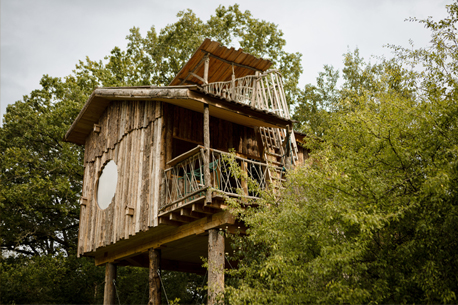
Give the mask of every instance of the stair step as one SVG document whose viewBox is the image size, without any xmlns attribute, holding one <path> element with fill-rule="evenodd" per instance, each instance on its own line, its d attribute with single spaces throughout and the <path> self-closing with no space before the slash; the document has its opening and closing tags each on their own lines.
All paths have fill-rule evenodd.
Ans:
<svg viewBox="0 0 458 305">
<path fill-rule="evenodd" d="M 269 152 L 267 152 L 265 153 L 273 156 L 279 157 L 282 158 L 280 157 L 284 157 L 280 154 Z"/>
<path fill-rule="evenodd" d="M 267 163 L 273 163 L 274 164 L 283 166 L 283 163 L 278 161 L 272 160 L 267 160 Z"/>
</svg>

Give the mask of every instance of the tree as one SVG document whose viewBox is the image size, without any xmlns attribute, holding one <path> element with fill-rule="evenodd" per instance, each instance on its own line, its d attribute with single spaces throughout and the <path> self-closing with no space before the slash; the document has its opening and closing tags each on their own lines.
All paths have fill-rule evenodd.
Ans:
<svg viewBox="0 0 458 305">
<path fill-rule="evenodd" d="M 83 148 L 61 140 L 94 88 L 102 86 L 168 85 L 204 39 L 208 37 L 227 45 L 235 45 L 237 41 L 246 51 L 256 55 L 269 57 L 285 77 L 285 87 L 292 93 L 288 97 L 291 104 L 296 97 L 298 78 L 302 71 L 299 53 L 288 53 L 283 50 L 285 43 L 282 31 L 275 24 L 254 18 L 249 11 L 242 12 L 237 5 L 226 7 L 220 6 L 207 22 L 202 22 L 190 9 L 177 14 L 179 20 L 157 32 L 153 26 L 143 38 L 138 28 L 132 28 L 127 36 L 127 49 L 115 47 L 104 60 L 95 61 L 88 58 L 78 63 L 73 73 L 61 79 L 44 75 L 40 82 L 42 89 L 36 90 L 7 108 L 0 134 L 0 234 L 2 254 L 0 265 L 2 283 L 0 287 L 1 303 L 19 303 L 32 301 L 44 303 L 50 302 L 69 303 L 78 300 L 67 292 L 61 293 L 52 288 L 53 283 L 45 274 L 52 274 L 53 264 L 57 264 L 76 291 L 83 289 L 95 294 L 82 295 L 78 302 L 99 302 L 98 292 L 104 276 L 95 268 L 89 268 L 90 262 L 83 260 L 79 263 L 72 258 L 75 254 L 79 213 L 79 203 L 83 174 Z M 171 273 L 164 276 L 165 286 L 194 287 L 201 283 L 200 277 L 189 276 L 186 281 Z M 143 289 L 133 292 L 126 288 L 126 294 L 132 297 L 125 302 L 138 302 Z M 183 301 L 194 300 L 200 296 L 176 294 Z M 145 271 L 130 271 L 126 269 L 124 274 L 135 274 L 140 278 L 145 277 Z M 87 282 L 76 280 L 79 276 L 93 278 L 88 289 Z M 31 289 L 23 288 L 16 290 L 20 286 L 27 286 Z"/>
<path fill-rule="evenodd" d="M 309 91 L 310 100 L 322 102 L 316 109 L 325 111 L 322 122 L 307 122 L 303 125 L 322 138 L 309 137 L 307 145 L 312 151 L 306 165 L 290 175 L 287 187 L 279 196 L 266 195 L 259 209 L 236 210 L 249 227 L 248 235 L 235 240 L 237 258 L 241 259 L 238 271 L 232 271 L 234 284 L 228 289 L 227 300 L 232 303 L 352 303 L 455 303 L 458 295 L 458 197 L 458 131 L 457 127 L 458 103 L 458 58 L 457 41 L 458 1 L 446 7 L 450 16 L 436 23 L 433 19 L 420 20 L 432 33 L 431 47 L 415 50 L 392 46 L 395 57 L 391 60 L 383 60 L 375 65 L 369 65 L 360 60 L 357 53 L 345 55 L 344 85 L 336 91 L 332 85 L 334 72 L 327 68 L 321 78 L 330 80 L 330 86 L 326 87 L 326 81 Z"/>
</svg>

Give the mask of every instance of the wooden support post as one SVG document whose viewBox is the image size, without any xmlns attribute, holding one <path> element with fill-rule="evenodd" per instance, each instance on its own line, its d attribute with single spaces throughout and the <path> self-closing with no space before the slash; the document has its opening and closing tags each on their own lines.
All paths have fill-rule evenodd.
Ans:
<svg viewBox="0 0 458 305">
<path fill-rule="evenodd" d="M 158 273 L 160 268 L 161 253 L 160 249 L 154 249 L 150 248 L 149 251 L 149 300 L 148 305 L 161 305 L 161 283 L 160 278 Z"/>
<path fill-rule="evenodd" d="M 205 59 L 204 70 L 204 83 L 205 85 L 208 84 L 208 77 L 209 63 L 210 59 L 207 54 Z"/>
<path fill-rule="evenodd" d="M 258 102 L 257 96 L 258 94 L 258 86 L 259 88 L 258 82 L 259 82 L 258 78 L 260 74 L 257 70 L 255 74 L 257 78 L 253 79 L 253 85 L 251 101 L 251 106 L 258 108 L 261 108 L 257 106 Z"/>
<path fill-rule="evenodd" d="M 109 305 L 116 304 L 116 294 L 114 282 L 116 279 L 117 268 L 115 264 L 111 263 L 107 263 L 106 265 L 105 278 L 104 299 L 103 304 L 105 305 Z"/>
<path fill-rule="evenodd" d="M 222 296 L 224 292 L 224 258 L 225 260 L 224 251 L 224 235 L 222 235 L 218 229 L 210 229 L 209 232 L 208 255 L 208 300 L 207 304 L 211 305 L 219 303 L 222 301 Z"/>
<path fill-rule="evenodd" d="M 291 139 L 292 127 L 289 125 L 287 125 L 286 133 L 287 131 L 285 142 L 286 145 L 285 150 L 285 168 L 289 170 L 292 166 L 292 162 L 291 143 Z"/>
<path fill-rule="evenodd" d="M 204 122 L 203 126 L 204 128 L 203 132 L 204 136 L 204 146 L 205 150 L 204 155 L 205 155 L 204 162 L 204 174 L 205 186 L 207 187 L 206 196 L 206 204 L 210 204 L 212 200 L 211 193 L 211 185 L 210 162 L 210 121 L 209 108 L 208 104 L 204 104 Z"/>
<path fill-rule="evenodd" d="M 235 85 L 236 87 L 235 81 L 236 77 L 235 79 L 234 66 L 233 64 L 232 67 L 232 72 L 231 89 L 231 100 L 235 100 L 234 101 L 236 100 L 235 94 L 236 96 L 236 90 Z"/>
</svg>

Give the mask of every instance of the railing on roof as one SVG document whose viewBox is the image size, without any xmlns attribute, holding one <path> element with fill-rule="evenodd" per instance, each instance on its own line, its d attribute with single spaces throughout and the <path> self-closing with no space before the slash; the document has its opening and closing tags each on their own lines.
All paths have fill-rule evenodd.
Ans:
<svg viewBox="0 0 458 305">
<path fill-rule="evenodd" d="M 263 163 L 235 156 L 229 153 L 213 149 L 211 149 L 209 164 L 211 177 L 210 186 L 213 192 L 217 194 L 233 197 L 241 197 L 253 199 L 258 198 L 259 194 L 254 190 L 248 187 L 248 181 L 254 182 L 260 190 L 266 189 L 268 185 L 278 183 L 284 180 L 285 172 L 283 168 L 273 166 Z M 162 211 L 167 207 L 180 206 L 185 205 L 200 199 L 204 198 L 207 188 L 204 178 L 204 148 L 199 146 L 188 152 L 186 158 L 177 163 L 164 171 L 165 200 L 160 203 L 159 210 Z M 238 169 L 242 171 L 237 173 Z"/>
<path fill-rule="evenodd" d="M 268 70 L 261 74 L 252 75 L 239 78 L 233 77 L 232 81 L 222 82 L 216 82 L 203 85 L 204 90 L 208 93 L 232 100 L 263 110 L 272 112 L 286 119 L 290 119 L 289 112 L 285 96 L 281 74 L 276 70 Z"/>
</svg>

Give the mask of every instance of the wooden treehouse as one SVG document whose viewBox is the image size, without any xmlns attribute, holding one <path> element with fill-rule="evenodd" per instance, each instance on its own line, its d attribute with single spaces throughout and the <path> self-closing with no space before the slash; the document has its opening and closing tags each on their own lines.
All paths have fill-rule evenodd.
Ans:
<svg viewBox="0 0 458 305">
<path fill-rule="evenodd" d="M 285 98 L 281 75 L 275 70 L 269 70 L 271 62 L 206 39 L 169 85 L 164 87 L 147 86 L 103 88 L 95 89 L 65 136 L 66 141 L 85 146 L 84 165 L 84 177 L 79 228 L 78 256 L 94 256 L 96 265 L 106 265 L 105 304 L 114 303 L 113 279 L 116 275 L 116 264 L 150 267 L 150 303 L 160 303 L 160 282 L 157 270 L 162 269 L 205 274 L 200 257 L 208 257 L 209 303 L 214 303 L 216 295 L 224 289 L 224 249 L 229 247 L 219 230 L 234 231 L 244 227 L 225 208 L 225 196 L 253 198 L 257 196 L 246 188 L 246 182 L 234 176 L 227 160 L 231 150 L 235 152 L 235 160 L 243 171 L 263 188 L 273 187 L 284 180 L 285 169 L 302 162 L 305 152 L 296 142 L 300 135 L 292 132 L 292 124 Z"/>
</svg>

